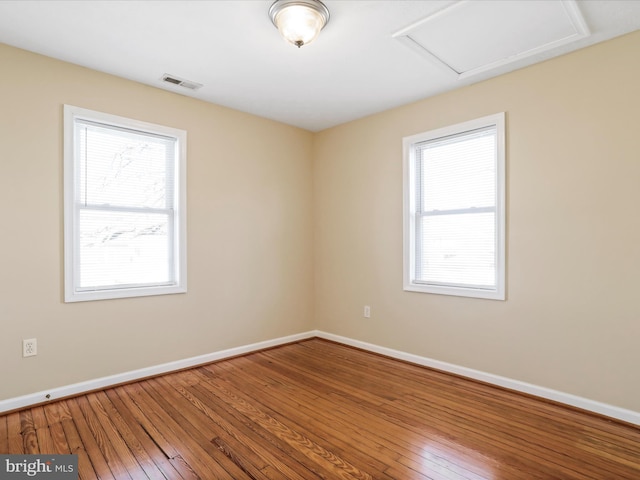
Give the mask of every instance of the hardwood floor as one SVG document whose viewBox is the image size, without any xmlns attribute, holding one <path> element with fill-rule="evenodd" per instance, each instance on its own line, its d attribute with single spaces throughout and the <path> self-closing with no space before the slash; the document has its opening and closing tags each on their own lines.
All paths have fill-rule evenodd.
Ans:
<svg viewBox="0 0 640 480">
<path fill-rule="evenodd" d="M 0 453 L 78 453 L 80 479 L 275 479 L 505 479 L 640 479 L 640 429 L 507 391 L 321 340 L 313 339 L 196 368 L 0 416 Z"/>
</svg>

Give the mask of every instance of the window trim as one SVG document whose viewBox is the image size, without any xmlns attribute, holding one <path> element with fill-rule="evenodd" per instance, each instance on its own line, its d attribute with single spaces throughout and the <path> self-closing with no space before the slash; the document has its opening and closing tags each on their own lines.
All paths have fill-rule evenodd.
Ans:
<svg viewBox="0 0 640 480">
<path fill-rule="evenodd" d="M 505 200 L 506 196 L 505 113 L 501 112 L 461 123 L 432 130 L 403 138 L 403 290 L 408 291 L 499 300 L 506 300 L 506 213 Z M 494 126 L 496 130 L 496 229 L 495 234 L 496 256 L 496 285 L 494 289 L 483 289 L 464 286 L 428 284 L 416 281 L 416 208 L 417 192 L 415 146 L 419 143 L 453 135 L 457 135 L 479 129 Z"/>
<path fill-rule="evenodd" d="M 187 221 L 186 196 L 186 148 L 187 132 L 183 130 L 96 111 L 70 105 L 64 105 L 64 290 L 64 299 L 65 303 L 181 293 L 187 292 L 187 234 L 186 225 Z M 78 247 L 79 221 L 79 210 L 76 206 L 79 184 L 78 178 L 79 170 L 76 160 L 75 124 L 76 120 L 84 120 L 105 125 L 111 127 L 137 131 L 176 139 L 176 169 L 174 173 L 174 189 L 176 193 L 174 211 L 174 215 L 170 222 L 173 226 L 173 244 L 172 253 L 176 280 L 170 285 L 152 285 L 88 290 L 79 288 L 77 284 L 79 269 Z"/>
</svg>

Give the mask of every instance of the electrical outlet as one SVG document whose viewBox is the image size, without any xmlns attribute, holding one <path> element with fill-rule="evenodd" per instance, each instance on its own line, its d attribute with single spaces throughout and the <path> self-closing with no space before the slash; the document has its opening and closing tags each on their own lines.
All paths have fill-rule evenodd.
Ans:
<svg viewBox="0 0 640 480">
<path fill-rule="evenodd" d="M 364 311 L 363 316 L 366 318 L 370 318 L 371 314 L 371 309 L 369 305 L 365 305 L 364 307 Z"/>
<path fill-rule="evenodd" d="M 37 355 L 37 340 L 36 338 L 33 338 L 29 339 L 23 339 L 23 357 L 26 357 L 33 356 Z"/>
</svg>

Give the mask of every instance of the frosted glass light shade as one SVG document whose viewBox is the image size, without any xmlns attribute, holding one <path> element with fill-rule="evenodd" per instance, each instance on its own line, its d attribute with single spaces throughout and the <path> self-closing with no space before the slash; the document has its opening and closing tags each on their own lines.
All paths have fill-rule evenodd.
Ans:
<svg viewBox="0 0 640 480">
<path fill-rule="evenodd" d="M 286 40 L 298 47 L 308 44 L 316 38 L 329 19 L 329 12 L 325 5 L 316 0 L 278 0 L 270 8 L 269 14 L 274 24 Z"/>
</svg>

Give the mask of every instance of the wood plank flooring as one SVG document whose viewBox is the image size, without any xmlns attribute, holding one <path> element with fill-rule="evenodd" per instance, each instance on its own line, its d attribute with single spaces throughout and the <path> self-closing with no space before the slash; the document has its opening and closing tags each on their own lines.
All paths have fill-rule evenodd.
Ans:
<svg viewBox="0 0 640 480">
<path fill-rule="evenodd" d="M 0 453 L 78 453 L 80 479 L 201 479 L 206 480 L 321 479 L 474 480 L 563 479 L 640 479 L 640 429 L 554 404 L 319 339 L 313 339 L 204 366 L 0 416 Z"/>
</svg>

